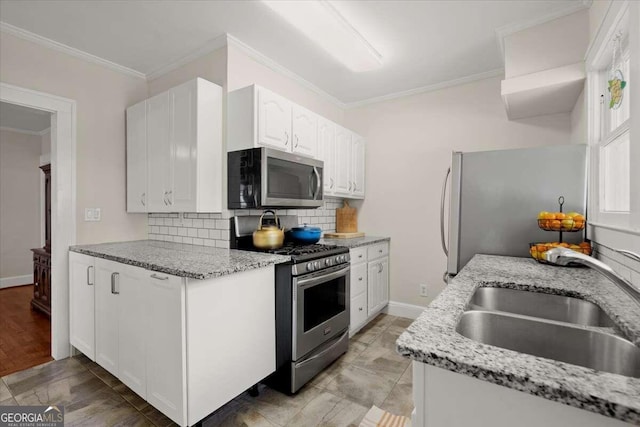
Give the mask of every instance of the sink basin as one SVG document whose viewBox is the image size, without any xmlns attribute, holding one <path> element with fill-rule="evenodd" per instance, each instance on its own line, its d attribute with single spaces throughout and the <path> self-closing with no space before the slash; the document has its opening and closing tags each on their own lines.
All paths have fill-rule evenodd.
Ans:
<svg viewBox="0 0 640 427">
<path fill-rule="evenodd" d="M 467 309 L 475 309 L 499 311 L 588 326 L 613 327 L 614 323 L 606 313 L 597 305 L 587 301 L 576 298 L 535 292 L 502 288 L 481 287 L 475 291 Z"/>
<path fill-rule="evenodd" d="M 462 335 L 478 342 L 540 357 L 556 360 L 602 371 L 640 379 L 640 349 L 630 342 L 620 337 L 600 331 L 583 329 L 560 323 L 548 321 L 538 321 L 530 318 L 494 312 L 473 310 L 464 312 L 455 330 Z"/>
</svg>

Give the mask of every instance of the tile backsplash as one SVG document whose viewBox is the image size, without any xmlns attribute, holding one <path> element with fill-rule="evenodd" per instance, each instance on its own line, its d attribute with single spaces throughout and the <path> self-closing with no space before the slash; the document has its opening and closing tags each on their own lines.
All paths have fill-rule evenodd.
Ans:
<svg viewBox="0 0 640 427">
<path fill-rule="evenodd" d="M 221 213 L 185 213 L 181 216 L 176 213 L 150 213 L 148 217 L 148 238 L 152 240 L 160 240 L 223 248 L 229 248 L 230 234 L 230 218 L 234 216 L 251 215 L 261 215 L 263 210 L 228 210 Z M 280 215 L 297 215 L 299 224 L 307 224 L 320 227 L 325 233 L 335 231 L 335 209 L 343 206 L 343 199 L 326 198 L 322 207 L 315 209 L 280 209 L 275 212 Z"/>
<path fill-rule="evenodd" d="M 613 268 L 616 272 L 639 288 L 640 286 L 640 262 L 634 260 L 624 255 L 614 251 L 603 245 L 597 243 L 597 258 Z"/>
</svg>

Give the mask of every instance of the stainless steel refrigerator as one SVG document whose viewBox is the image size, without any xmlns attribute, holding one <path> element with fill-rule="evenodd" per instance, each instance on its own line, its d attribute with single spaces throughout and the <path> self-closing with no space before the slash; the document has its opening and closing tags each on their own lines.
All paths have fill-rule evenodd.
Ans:
<svg viewBox="0 0 640 427">
<path fill-rule="evenodd" d="M 574 211 L 586 214 L 587 181 L 587 145 L 563 145 L 533 148 L 461 153 L 453 152 L 452 165 L 447 172 L 442 191 L 441 212 L 441 233 L 443 249 L 447 255 L 447 270 L 444 277 L 445 281 L 457 274 L 475 254 L 488 254 L 529 257 L 529 242 L 558 242 L 558 233 L 538 229 L 537 216 L 540 211 L 556 212 L 559 208 L 558 198 L 563 195 L 565 202 L 563 208 L 564 212 Z M 584 237 L 583 232 L 562 234 L 565 242 L 580 242 Z M 449 200 L 448 234 L 445 229 L 446 217 L 445 211 L 447 196 Z"/>
</svg>

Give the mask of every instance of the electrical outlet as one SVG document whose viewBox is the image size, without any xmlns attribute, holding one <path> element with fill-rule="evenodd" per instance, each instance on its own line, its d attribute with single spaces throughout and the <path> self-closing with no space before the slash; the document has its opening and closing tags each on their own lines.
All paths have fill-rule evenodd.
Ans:
<svg viewBox="0 0 640 427">
<path fill-rule="evenodd" d="M 85 221 L 100 221 L 101 219 L 101 208 L 85 208 Z"/>
<path fill-rule="evenodd" d="M 427 297 L 427 285 L 425 284 L 419 284 L 419 290 L 420 296 L 425 297 Z"/>
</svg>

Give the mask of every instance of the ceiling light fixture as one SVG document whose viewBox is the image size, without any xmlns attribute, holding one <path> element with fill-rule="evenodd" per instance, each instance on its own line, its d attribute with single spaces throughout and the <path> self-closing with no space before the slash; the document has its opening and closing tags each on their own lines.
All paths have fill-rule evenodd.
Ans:
<svg viewBox="0 0 640 427">
<path fill-rule="evenodd" d="M 264 3 L 304 34 L 316 43 L 337 60 L 354 72 L 369 71 L 383 66 L 381 55 L 329 2 L 324 0 L 304 1 L 276 0 L 263 0 Z"/>
</svg>

